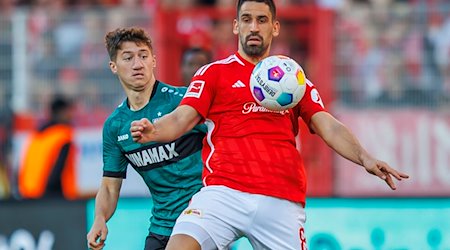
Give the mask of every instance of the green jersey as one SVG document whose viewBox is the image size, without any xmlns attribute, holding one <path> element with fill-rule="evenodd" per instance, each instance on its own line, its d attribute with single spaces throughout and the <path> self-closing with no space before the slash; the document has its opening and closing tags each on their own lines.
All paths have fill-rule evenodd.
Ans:
<svg viewBox="0 0 450 250">
<path fill-rule="evenodd" d="M 137 111 L 131 111 L 126 99 L 107 119 L 103 128 L 103 176 L 110 177 L 125 178 L 127 167 L 131 166 L 138 172 L 148 186 L 153 202 L 152 216 L 149 231 L 161 235 L 169 236 L 178 216 L 187 206 L 191 198 L 202 186 L 201 173 L 202 169 L 201 152 L 203 138 L 206 132 L 206 125 L 198 125 L 190 131 L 174 141 L 165 143 L 153 142 L 142 144 L 134 142 L 130 133 L 131 122 L 145 117 L 154 122 L 177 107 L 186 91 L 186 87 L 175 87 L 156 81 L 149 103 L 143 108 Z"/>
</svg>

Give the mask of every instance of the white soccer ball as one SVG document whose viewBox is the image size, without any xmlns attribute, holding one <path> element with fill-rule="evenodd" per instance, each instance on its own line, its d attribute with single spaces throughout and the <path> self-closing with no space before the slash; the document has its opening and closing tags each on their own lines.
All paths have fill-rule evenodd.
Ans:
<svg viewBox="0 0 450 250">
<path fill-rule="evenodd" d="M 286 110 L 295 106 L 303 98 L 306 88 L 306 78 L 302 68 L 296 61 L 288 57 L 280 55 L 276 55 L 265 58 L 256 65 L 251 75 L 250 82 L 250 89 L 254 98 L 258 104 L 272 111 L 279 111 Z"/>
</svg>

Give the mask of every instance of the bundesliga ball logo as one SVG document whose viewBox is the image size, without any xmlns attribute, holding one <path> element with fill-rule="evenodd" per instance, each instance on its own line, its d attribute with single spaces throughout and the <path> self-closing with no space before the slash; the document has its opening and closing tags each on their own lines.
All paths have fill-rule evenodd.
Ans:
<svg viewBox="0 0 450 250">
<path fill-rule="evenodd" d="M 303 71 L 299 64 L 294 60 L 285 56 L 278 55 L 265 58 L 256 65 L 251 75 L 250 84 L 250 89 L 253 96 L 258 104 L 270 110 L 277 111 L 282 111 L 294 107 L 302 98 L 306 89 L 306 79 Z"/>
</svg>

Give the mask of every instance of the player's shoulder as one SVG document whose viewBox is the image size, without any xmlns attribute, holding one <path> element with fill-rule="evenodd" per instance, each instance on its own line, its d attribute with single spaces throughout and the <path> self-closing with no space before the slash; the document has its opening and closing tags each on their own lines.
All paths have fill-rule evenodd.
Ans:
<svg viewBox="0 0 450 250">
<path fill-rule="evenodd" d="M 115 121 L 121 120 L 121 116 L 122 118 L 124 114 L 124 109 L 127 109 L 127 103 L 126 98 L 124 101 L 119 104 L 107 118 L 104 123 L 104 127 L 109 127 L 113 125 Z"/>
<path fill-rule="evenodd" d="M 173 97 L 177 99 L 182 98 L 184 95 L 187 89 L 187 87 L 183 86 L 177 86 L 162 82 L 158 80 L 157 83 L 157 87 L 154 93 L 154 97 L 158 98 L 159 97 L 167 98 L 171 98 Z"/>
<path fill-rule="evenodd" d="M 232 55 L 231 55 L 226 58 L 215 61 L 200 67 L 194 75 L 194 77 L 199 76 L 201 76 L 211 74 L 216 74 L 221 72 L 230 70 L 230 68 L 237 66 L 235 65 L 240 65 L 244 66 L 245 65 L 240 58 L 239 58 L 234 54 Z"/>
</svg>

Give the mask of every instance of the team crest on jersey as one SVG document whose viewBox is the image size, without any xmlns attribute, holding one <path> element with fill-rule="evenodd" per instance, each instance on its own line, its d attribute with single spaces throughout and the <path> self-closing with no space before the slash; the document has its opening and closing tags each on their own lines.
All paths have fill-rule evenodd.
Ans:
<svg viewBox="0 0 450 250">
<path fill-rule="evenodd" d="M 198 98 L 200 97 L 204 87 L 205 83 L 205 81 L 196 80 L 196 81 L 191 82 L 185 95 L 185 97 L 191 97 Z"/>
<path fill-rule="evenodd" d="M 202 213 L 201 210 L 197 209 L 187 209 L 182 213 L 185 215 L 193 215 L 195 216 L 202 217 Z"/>
</svg>

